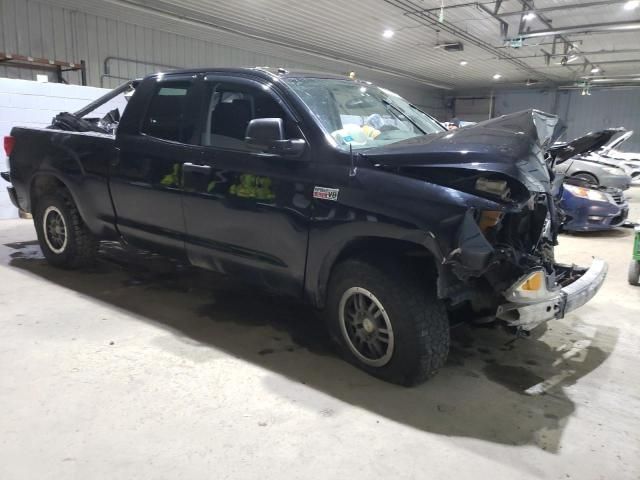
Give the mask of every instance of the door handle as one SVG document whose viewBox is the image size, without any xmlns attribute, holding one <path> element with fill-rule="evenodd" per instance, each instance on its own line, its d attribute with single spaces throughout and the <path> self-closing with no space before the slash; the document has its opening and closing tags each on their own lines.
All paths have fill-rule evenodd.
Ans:
<svg viewBox="0 0 640 480">
<path fill-rule="evenodd" d="M 195 173 L 207 174 L 211 172 L 212 167 L 208 165 L 201 165 L 195 164 L 188 162 L 187 162 L 183 164 L 183 169 L 186 171 L 191 171 Z"/>
</svg>

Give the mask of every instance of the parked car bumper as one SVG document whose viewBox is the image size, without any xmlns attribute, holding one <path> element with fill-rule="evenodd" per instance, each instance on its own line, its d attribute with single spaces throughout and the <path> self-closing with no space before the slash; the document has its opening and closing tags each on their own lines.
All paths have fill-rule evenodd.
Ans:
<svg viewBox="0 0 640 480">
<path fill-rule="evenodd" d="M 509 325 L 521 328 L 528 331 L 549 320 L 562 318 L 568 313 L 580 307 L 589 301 L 600 289 L 606 277 L 608 266 L 603 260 L 595 259 L 588 269 L 581 269 L 582 275 L 571 283 L 557 290 L 549 291 L 545 289 L 534 298 L 522 293 L 520 288 L 523 282 L 533 271 L 529 273 L 517 282 L 504 294 L 509 302 L 499 306 L 496 314 L 497 318 L 506 321 Z M 580 270 L 570 266 L 556 265 L 557 270 L 571 270 L 575 272 Z M 546 276 L 545 281 L 550 280 Z"/>
<path fill-rule="evenodd" d="M 611 202 L 595 202 L 591 200 L 573 196 L 568 202 L 563 199 L 561 206 L 568 218 L 563 225 L 563 229 L 567 231 L 595 231 L 608 230 L 622 225 L 628 216 L 629 210 L 628 202 L 624 201 L 619 204 Z"/>
</svg>

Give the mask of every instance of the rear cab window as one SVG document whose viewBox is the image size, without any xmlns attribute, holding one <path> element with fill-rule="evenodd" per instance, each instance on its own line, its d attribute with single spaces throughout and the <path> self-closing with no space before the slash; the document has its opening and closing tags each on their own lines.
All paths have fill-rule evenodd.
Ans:
<svg viewBox="0 0 640 480">
<path fill-rule="evenodd" d="M 195 83 L 190 80 L 160 81 L 149 103 L 142 124 L 141 133 L 157 138 L 182 143 L 191 143 L 196 128 L 194 115 L 187 115 L 187 101 L 188 95 Z"/>
</svg>

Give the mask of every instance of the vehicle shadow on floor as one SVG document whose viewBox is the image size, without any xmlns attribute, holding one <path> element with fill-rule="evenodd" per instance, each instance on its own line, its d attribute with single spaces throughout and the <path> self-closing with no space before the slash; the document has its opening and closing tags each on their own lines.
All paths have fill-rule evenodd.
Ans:
<svg viewBox="0 0 640 480">
<path fill-rule="evenodd" d="M 338 358 L 321 323 L 312 309 L 293 301 L 261 292 L 245 285 L 239 285 L 224 277 L 188 267 L 155 255 L 133 255 L 114 246 L 105 245 L 99 264 L 92 271 L 64 271 L 48 266 L 34 242 L 11 244 L 10 266 L 131 313 L 139 319 L 167 329 L 170 333 L 152 340 L 156 347 L 169 350 L 196 363 L 212 361 L 212 347 L 277 373 L 265 377 L 266 387 L 276 392 L 285 390 L 282 376 L 298 381 L 347 403 L 427 432 L 475 438 L 509 445 L 535 445 L 549 452 L 557 452 L 564 427 L 576 407 L 564 390 L 602 364 L 614 348 L 618 337 L 618 329 L 597 325 L 586 325 L 576 316 L 556 322 L 529 338 L 517 338 L 499 328 L 474 328 L 464 325 L 453 329 L 449 361 L 436 377 L 418 387 L 404 388 L 382 382 L 363 373 Z M 321 415 L 334 416 L 342 413 L 332 410 Z M 319 408 L 315 403 L 307 408 Z"/>
</svg>

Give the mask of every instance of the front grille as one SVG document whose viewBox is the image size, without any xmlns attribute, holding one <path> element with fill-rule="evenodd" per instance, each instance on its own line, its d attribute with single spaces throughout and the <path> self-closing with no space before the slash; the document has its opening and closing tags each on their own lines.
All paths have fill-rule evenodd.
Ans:
<svg viewBox="0 0 640 480">
<path fill-rule="evenodd" d="M 619 189 L 612 188 L 608 188 L 605 192 L 609 193 L 617 205 L 621 205 L 625 202 L 624 197 L 623 191 Z"/>
</svg>

